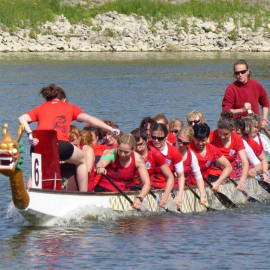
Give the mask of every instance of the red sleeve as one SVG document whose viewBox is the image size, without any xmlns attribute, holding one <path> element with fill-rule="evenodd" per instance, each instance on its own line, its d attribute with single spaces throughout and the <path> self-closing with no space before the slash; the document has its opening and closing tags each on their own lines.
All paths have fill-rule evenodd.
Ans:
<svg viewBox="0 0 270 270">
<path fill-rule="evenodd" d="M 28 114 L 30 116 L 31 120 L 31 122 L 33 122 L 37 121 L 37 117 L 39 110 L 40 106 L 39 106 L 25 113 Z"/>
<path fill-rule="evenodd" d="M 71 120 L 77 120 L 78 115 L 82 113 L 84 113 L 82 109 L 79 107 L 75 105 L 71 105 L 73 106 L 73 117 L 72 115 L 73 119 Z"/>
<path fill-rule="evenodd" d="M 261 85 L 260 90 L 259 104 L 263 107 L 265 107 L 269 108 L 269 99 L 267 93 L 265 89 L 261 84 L 260 87 Z"/>
<path fill-rule="evenodd" d="M 235 97 L 234 97 L 232 85 L 229 85 L 226 90 L 222 101 L 222 107 L 224 111 L 231 110 L 233 107 L 234 102 L 235 104 Z"/>
<path fill-rule="evenodd" d="M 180 153 L 177 148 L 173 147 L 175 146 L 170 145 L 171 149 L 172 147 L 171 154 L 172 152 L 173 162 L 174 160 L 173 164 L 177 164 L 182 161 L 182 157 Z"/>
<path fill-rule="evenodd" d="M 232 131 L 232 136 L 234 136 L 233 140 L 234 142 L 234 144 L 237 150 L 239 151 L 245 149 L 245 148 L 242 137 L 239 135 L 233 132 Z"/>
</svg>

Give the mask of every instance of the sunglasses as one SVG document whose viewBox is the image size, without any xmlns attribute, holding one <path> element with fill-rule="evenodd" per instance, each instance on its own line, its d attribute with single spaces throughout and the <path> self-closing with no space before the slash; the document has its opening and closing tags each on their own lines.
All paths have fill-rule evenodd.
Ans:
<svg viewBox="0 0 270 270">
<path fill-rule="evenodd" d="M 185 142 L 183 141 L 179 138 L 177 138 L 177 142 L 180 144 L 182 144 L 186 146 L 190 144 L 190 142 Z"/>
<path fill-rule="evenodd" d="M 170 132 L 177 134 L 179 130 L 171 130 Z"/>
<path fill-rule="evenodd" d="M 242 74 L 242 75 L 246 73 L 248 70 L 243 70 L 241 71 L 235 71 L 234 74 L 238 76 L 238 75 Z"/>
<path fill-rule="evenodd" d="M 166 137 L 167 136 L 159 137 L 151 135 L 151 138 L 154 140 L 163 141 Z"/>
<path fill-rule="evenodd" d="M 201 123 L 200 122 L 200 120 L 194 120 L 192 121 L 188 121 L 188 124 L 191 125 L 194 123 L 195 124 Z"/>
</svg>

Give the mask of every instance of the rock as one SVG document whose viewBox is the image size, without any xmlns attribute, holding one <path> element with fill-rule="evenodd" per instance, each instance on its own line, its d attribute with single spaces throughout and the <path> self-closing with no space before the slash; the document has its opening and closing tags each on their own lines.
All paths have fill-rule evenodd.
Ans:
<svg viewBox="0 0 270 270">
<path fill-rule="evenodd" d="M 229 21 L 224 23 L 224 29 L 226 32 L 230 32 L 234 30 L 235 28 L 235 26 L 233 18 L 230 18 Z"/>
</svg>

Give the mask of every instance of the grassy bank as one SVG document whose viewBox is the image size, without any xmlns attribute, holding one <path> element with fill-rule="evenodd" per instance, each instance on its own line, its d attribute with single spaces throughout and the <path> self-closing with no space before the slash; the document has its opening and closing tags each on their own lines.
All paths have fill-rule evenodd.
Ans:
<svg viewBox="0 0 270 270">
<path fill-rule="evenodd" d="M 15 31 L 16 27 L 22 28 L 31 27 L 36 29 L 39 24 L 54 20 L 54 15 L 63 15 L 68 18 L 71 23 L 85 22 L 87 24 L 91 24 L 91 18 L 95 18 L 96 14 L 101 14 L 110 11 L 116 11 L 119 13 L 129 15 L 132 13 L 148 18 L 152 18 L 157 21 L 165 17 L 171 19 L 178 17 L 196 17 L 205 20 L 210 20 L 218 22 L 225 22 L 230 16 L 241 21 L 241 25 L 244 26 L 256 28 L 262 25 L 262 23 L 269 23 L 270 19 L 270 11 L 260 6 L 255 6 L 251 7 L 240 1 L 229 1 L 217 0 L 203 1 L 193 0 L 189 2 L 181 4 L 173 4 L 169 2 L 146 0 L 118 0 L 114 2 L 109 2 L 97 8 L 89 8 L 89 5 L 79 6 L 74 7 L 60 4 L 59 0 L 2 0 L 0 3 L 0 21 L 3 27 L 7 27 L 11 32 Z"/>
</svg>

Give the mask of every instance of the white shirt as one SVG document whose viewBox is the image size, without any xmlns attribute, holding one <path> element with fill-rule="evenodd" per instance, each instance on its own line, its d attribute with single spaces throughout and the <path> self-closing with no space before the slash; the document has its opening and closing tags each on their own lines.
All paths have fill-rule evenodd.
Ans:
<svg viewBox="0 0 270 270">
<path fill-rule="evenodd" d="M 243 140 L 245 148 L 245 149 L 249 163 L 254 167 L 259 164 L 261 163 L 259 159 L 257 157 L 252 149 L 245 140 Z"/>
<path fill-rule="evenodd" d="M 270 142 L 266 135 L 265 135 L 261 133 L 260 134 L 261 141 L 262 143 L 263 150 L 269 157 L 270 155 Z M 258 143 L 260 144 L 260 141 L 258 135 L 256 135 L 253 139 Z"/>
</svg>

